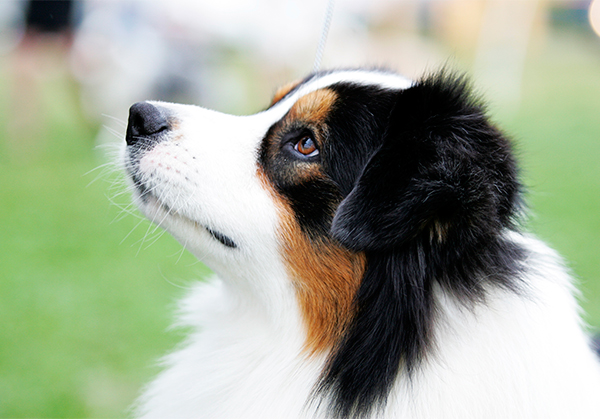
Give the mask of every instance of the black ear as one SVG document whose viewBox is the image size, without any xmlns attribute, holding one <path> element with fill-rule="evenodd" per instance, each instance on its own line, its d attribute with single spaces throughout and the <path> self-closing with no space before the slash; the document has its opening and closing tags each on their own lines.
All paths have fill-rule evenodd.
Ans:
<svg viewBox="0 0 600 419">
<path fill-rule="evenodd" d="M 421 81 L 398 94 L 381 144 L 366 164 L 354 187 L 341 203 L 332 222 L 332 235 L 349 249 L 366 253 L 367 267 L 356 297 L 356 313 L 342 339 L 331 355 L 318 387 L 319 391 L 329 396 L 331 413 L 336 418 L 363 418 L 384 404 L 400 370 L 410 377 L 432 346 L 431 338 L 436 314 L 435 283 L 465 303 L 483 300 L 488 285 L 516 288 L 523 251 L 503 235 L 518 207 L 519 185 L 515 163 L 508 140 L 488 122 L 482 107 L 472 96 L 464 78 L 441 74 Z"/>
<path fill-rule="evenodd" d="M 515 164 L 509 143 L 500 132 L 489 123 L 479 102 L 475 100 L 464 77 L 449 76 L 443 73 L 418 82 L 409 89 L 399 92 L 380 148 L 373 154 L 350 194 L 342 201 L 333 220 L 332 233 L 342 244 L 356 251 L 382 249 L 402 244 L 421 236 L 442 242 L 449 240 L 458 235 L 466 238 L 496 233 L 509 223 L 517 202 L 519 187 Z"/>
</svg>

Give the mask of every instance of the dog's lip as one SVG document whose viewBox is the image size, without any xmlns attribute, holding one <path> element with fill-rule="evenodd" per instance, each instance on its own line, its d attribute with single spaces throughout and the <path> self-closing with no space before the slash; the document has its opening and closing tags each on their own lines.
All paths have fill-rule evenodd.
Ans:
<svg viewBox="0 0 600 419">
<path fill-rule="evenodd" d="M 224 234 L 214 230 L 208 227 L 204 226 L 204 227 L 214 239 L 218 241 L 225 246 L 233 249 L 237 248 L 237 244 L 231 238 Z"/>
</svg>

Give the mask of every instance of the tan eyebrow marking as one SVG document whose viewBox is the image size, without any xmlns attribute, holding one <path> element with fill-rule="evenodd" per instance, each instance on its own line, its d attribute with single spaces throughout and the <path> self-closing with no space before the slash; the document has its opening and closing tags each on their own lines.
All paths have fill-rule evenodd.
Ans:
<svg viewBox="0 0 600 419">
<path fill-rule="evenodd" d="M 303 96 L 297 100 L 288 113 L 289 118 L 313 122 L 324 122 L 325 118 L 331 111 L 335 105 L 338 95 L 332 90 L 326 88 L 314 91 Z"/>
<path fill-rule="evenodd" d="M 301 80 L 297 80 L 286 84 L 279 88 L 275 93 L 270 106 L 272 106 L 278 102 L 300 84 Z"/>
</svg>

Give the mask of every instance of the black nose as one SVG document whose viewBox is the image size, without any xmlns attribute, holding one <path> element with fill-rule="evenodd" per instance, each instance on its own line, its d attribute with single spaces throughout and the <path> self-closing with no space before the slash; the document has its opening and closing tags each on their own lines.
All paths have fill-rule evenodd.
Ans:
<svg viewBox="0 0 600 419">
<path fill-rule="evenodd" d="M 128 125 L 126 135 L 126 141 L 129 146 L 144 138 L 156 134 L 169 129 L 170 127 L 166 116 L 164 110 L 147 102 L 138 102 L 130 107 Z"/>
</svg>

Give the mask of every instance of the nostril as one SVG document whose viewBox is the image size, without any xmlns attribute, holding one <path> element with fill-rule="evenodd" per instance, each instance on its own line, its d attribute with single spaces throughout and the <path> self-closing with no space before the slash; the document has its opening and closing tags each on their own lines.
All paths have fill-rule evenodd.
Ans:
<svg viewBox="0 0 600 419">
<path fill-rule="evenodd" d="M 129 117 L 126 138 L 127 144 L 131 145 L 138 141 L 141 137 L 144 137 L 159 133 L 170 128 L 170 126 L 166 116 L 164 110 L 147 102 L 138 102 L 131 106 L 129 113 Z"/>
</svg>

